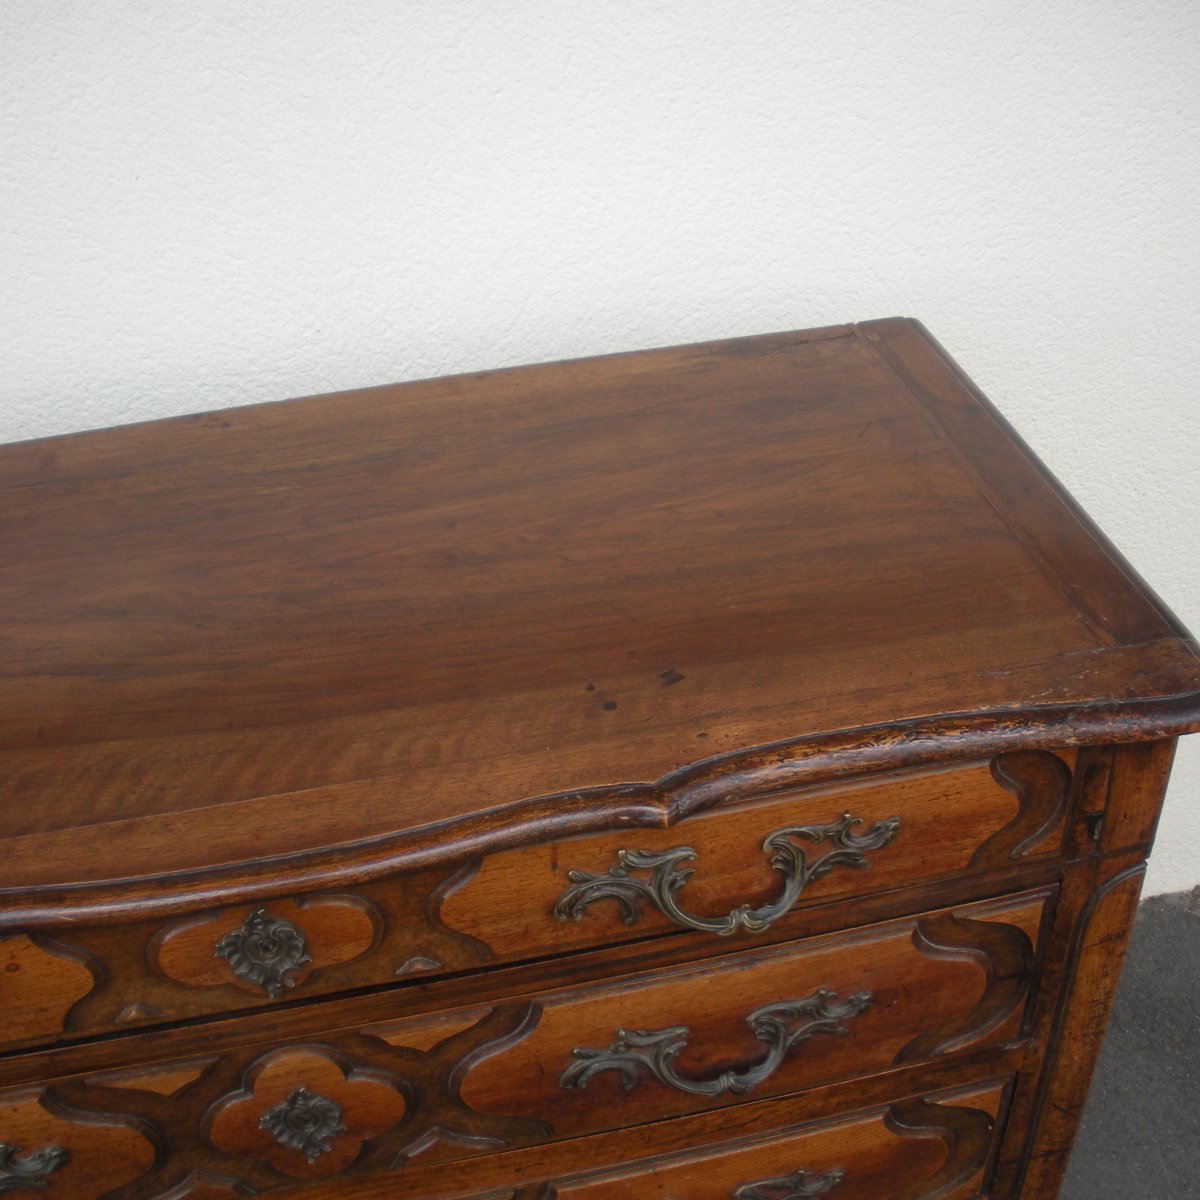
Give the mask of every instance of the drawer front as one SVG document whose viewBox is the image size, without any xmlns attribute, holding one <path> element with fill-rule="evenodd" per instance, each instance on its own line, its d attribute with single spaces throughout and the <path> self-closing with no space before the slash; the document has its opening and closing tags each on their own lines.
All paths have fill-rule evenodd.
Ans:
<svg viewBox="0 0 1200 1200">
<path fill-rule="evenodd" d="M 576 1136 L 806 1089 L 940 1056 L 964 1047 L 1019 1038 L 1047 896 L 1036 894 L 725 957 L 593 988 L 537 998 L 535 1023 L 523 1041 L 476 1064 L 462 1082 L 461 1097 L 473 1110 L 540 1121 L 560 1136 Z"/>
<path fill-rule="evenodd" d="M 16 930 L 0 940 L 0 1048 L 54 1042 L 119 1028 L 274 1005 L 287 997 L 310 997 L 617 943 L 690 928 L 743 945 L 806 906 L 982 871 L 1023 858 L 1052 857 L 1060 848 L 1073 757 L 1023 751 L 965 767 L 898 773 L 836 788 L 811 789 L 703 813 L 669 830 L 623 831 L 502 852 L 459 868 L 436 868 L 380 880 L 338 893 L 325 892 L 102 928 L 75 927 L 53 934 Z"/>
<path fill-rule="evenodd" d="M 65 1041 L 109 1031 L 275 1005 L 288 998 L 309 998 L 476 968 L 495 957 L 480 940 L 445 928 L 437 913 L 443 897 L 473 871 L 473 866 L 433 869 L 379 881 L 351 891 L 324 892 L 201 911 L 189 915 L 99 927 L 74 926 L 61 932 L 17 931 L 0 936 L 0 1049 Z"/>
<path fill-rule="evenodd" d="M 771 1136 L 730 1141 L 692 1152 L 552 1183 L 516 1195 L 540 1196 L 541 1200 L 643 1200 L 648 1194 L 678 1200 L 799 1200 L 818 1197 L 839 1200 L 964 1200 L 980 1195 L 995 1144 L 997 1129 L 1010 1080 L 1000 1080 L 974 1088 L 913 1099 L 820 1125 L 781 1130 Z"/>
<path fill-rule="evenodd" d="M 433 1155 L 448 1161 L 742 1103 L 1020 1039 L 1048 890 L 824 937 L 551 992 L 510 994 L 476 1005 L 388 1023 L 353 1021 L 366 999 L 341 1007 L 348 1025 L 264 1044 L 256 1017 L 236 1022 L 224 1046 L 197 1032 L 192 1057 L 66 1078 L 0 1095 L 0 1141 L 46 1161 L 45 1175 L 72 1179 L 70 1196 L 141 1200 L 174 1195 L 188 1178 L 212 1175 L 246 1191 L 270 1192 L 303 1181 L 383 1175 Z"/>
<path fill-rule="evenodd" d="M 536 846 L 488 857 L 473 876 L 446 895 L 439 912 L 448 927 L 485 936 L 492 955 L 506 959 L 536 950 L 561 952 L 682 929 L 749 941 L 803 907 L 981 871 L 1024 858 L 1050 857 L 1059 852 L 1074 757 L 1025 751 L 964 767 L 891 774 L 849 785 L 787 793 L 761 802 L 701 814 L 669 830 L 624 832 Z"/>
</svg>

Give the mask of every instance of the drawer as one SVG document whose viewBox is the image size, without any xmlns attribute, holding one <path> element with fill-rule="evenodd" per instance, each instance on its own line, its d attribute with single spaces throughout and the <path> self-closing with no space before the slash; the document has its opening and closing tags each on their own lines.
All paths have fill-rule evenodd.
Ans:
<svg viewBox="0 0 1200 1200">
<path fill-rule="evenodd" d="M 1046 890 L 880 924 L 859 930 L 545 991 L 515 989 L 468 1007 L 439 1006 L 437 984 L 429 988 L 430 1013 L 395 1021 L 379 1020 L 380 996 L 337 1004 L 341 1023 L 280 1038 L 266 1017 L 243 1017 L 220 1040 L 202 1029 L 161 1039 L 176 1056 L 56 1079 L 0 1092 L 0 1139 L 37 1164 L 65 1197 L 141 1200 L 167 1195 L 201 1174 L 246 1191 L 270 1192 L 299 1182 L 385 1175 L 435 1156 L 446 1161 L 708 1111 L 942 1058 L 958 1051 L 1019 1043 L 1039 955 L 1042 921 L 1053 892 Z"/>
<path fill-rule="evenodd" d="M 477 968 L 493 958 L 485 945 L 470 936 L 447 930 L 437 914 L 442 898 L 474 868 L 439 868 L 387 878 L 349 890 L 321 891 L 163 917 L 95 926 L 77 922 L 62 930 L 16 929 L 0 934 L 0 1049 L 67 1041 L 98 1033 L 272 1006 L 290 998 L 312 998 Z"/>
<path fill-rule="evenodd" d="M 448 893 L 439 910 L 447 926 L 485 936 L 492 955 L 509 959 L 534 949 L 559 952 L 680 929 L 750 939 L 805 907 L 963 875 L 1020 859 L 1054 856 L 1059 850 L 1074 757 L 1027 752 L 999 756 L 990 762 L 944 769 L 894 773 L 834 787 L 788 792 L 760 802 L 706 812 L 668 830 L 623 832 L 541 845 L 488 857 L 474 876 Z"/>
<path fill-rule="evenodd" d="M 1020 859 L 1051 858 L 1060 851 L 1073 756 L 1023 751 L 976 764 L 886 774 L 845 785 L 788 792 L 752 803 L 715 807 L 666 830 L 625 830 L 502 851 L 458 867 L 435 867 L 343 888 L 96 928 L 78 920 L 64 930 L 13 929 L 0 940 L 0 1047 L 47 1043 L 119 1028 L 274 1005 L 287 998 L 312 997 L 597 947 L 688 928 L 746 944 L 805 907 L 979 872 Z"/>
<path fill-rule="evenodd" d="M 905 1088 L 834 1107 L 817 1118 L 799 1111 L 796 1101 L 775 1101 L 745 1106 L 734 1129 L 709 1117 L 688 1118 L 639 1130 L 636 1142 L 602 1137 L 431 1167 L 416 1167 L 405 1176 L 404 1196 L 410 1200 L 641 1200 L 652 1195 L 667 1200 L 802 1200 L 806 1197 L 852 1200 L 974 1200 L 986 1190 L 1007 1116 L 1014 1076 L 997 1072 L 995 1077 L 935 1084 L 914 1094 Z M 397 1194 L 384 1182 L 362 1181 L 344 1187 L 345 1200 L 384 1200 Z"/>
<path fill-rule="evenodd" d="M 785 1128 L 768 1135 L 734 1139 L 676 1155 L 665 1156 L 552 1182 L 511 1195 L 549 1200 L 643 1200 L 648 1195 L 694 1200 L 801 1200 L 810 1196 L 839 1200 L 970 1200 L 980 1194 L 995 1146 L 997 1132 L 1011 1080 L 998 1080 L 978 1086 L 909 1099 L 819 1124 Z"/>
<path fill-rule="evenodd" d="M 536 1023 L 521 1042 L 476 1064 L 463 1080 L 460 1096 L 473 1110 L 539 1120 L 560 1136 L 576 1136 L 801 1090 L 938 1057 L 963 1048 L 1017 1040 L 1036 964 L 1047 894 L 1043 892 L 765 949 L 739 953 L 612 983 L 536 998 Z"/>
</svg>

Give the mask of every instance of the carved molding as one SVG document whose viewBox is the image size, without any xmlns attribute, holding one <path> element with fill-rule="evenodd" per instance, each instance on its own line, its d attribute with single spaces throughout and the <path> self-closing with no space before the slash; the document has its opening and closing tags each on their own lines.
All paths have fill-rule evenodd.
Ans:
<svg viewBox="0 0 1200 1200">
<path fill-rule="evenodd" d="M 67 922 L 78 923 L 145 912 L 149 904 L 164 915 L 185 913 L 219 888 L 231 904 L 260 903 L 265 882 L 275 896 L 346 884 L 346 854 L 353 853 L 356 887 L 421 865 L 456 863 L 466 855 L 488 854 L 530 843 L 629 828 L 663 828 L 717 805 L 763 797 L 786 789 L 849 780 L 887 771 L 915 768 L 1015 752 L 1161 738 L 1194 718 L 1198 695 L 1180 694 L 1133 703 L 1109 700 L 988 710 L 944 716 L 919 717 L 805 736 L 699 760 L 653 781 L 543 794 L 437 827 L 429 839 L 406 833 L 350 847 L 338 846 L 307 856 L 297 865 L 274 862 L 201 871 L 185 882 L 167 876 L 150 876 L 116 886 L 104 883 L 27 890 L 4 914 L 6 928 Z M 63 915 L 46 919 L 50 908 L 60 909 Z"/>
<path fill-rule="evenodd" d="M 723 917 L 698 916 L 682 909 L 677 895 L 694 871 L 687 864 L 699 857 L 692 847 L 682 846 L 659 852 L 617 850 L 617 863 L 601 876 L 580 870 L 567 871 L 572 884 L 553 909 L 557 920 L 581 919 L 586 908 L 596 901 L 610 899 L 616 901 L 628 926 L 640 920 L 643 905 L 656 909 L 682 928 L 726 936 L 741 930 L 755 933 L 764 931 L 793 908 L 804 890 L 836 868 L 866 869 L 870 864 L 864 852 L 886 848 L 895 838 L 901 826 L 897 816 L 876 822 L 860 835 L 852 831 L 864 821 L 847 813 L 833 824 L 782 828 L 768 835 L 761 847 L 770 856 L 770 867 L 782 875 L 785 884 L 779 899 L 756 908 L 744 903 Z M 810 863 L 803 842 L 819 845 L 829 842 L 834 848 Z M 647 872 L 646 879 L 632 873 L 636 871 Z"/>
<path fill-rule="evenodd" d="M 918 921 L 912 941 L 918 950 L 933 958 L 970 961 L 981 967 L 985 974 L 984 993 L 972 1008 L 939 1027 L 925 1032 L 905 1045 L 896 1056 L 896 1064 L 920 1061 L 961 1049 L 985 1037 L 1001 1025 L 1022 1005 L 1028 995 L 1034 958 L 1033 944 L 1023 929 L 1008 923 L 974 920 L 951 912 Z"/>
<path fill-rule="evenodd" d="M 938 1139 L 945 1146 L 945 1159 L 934 1173 L 887 1190 L 888 1200 L 936 1200 L 957 1193 L 986 1166 L 994 1141 L 996 1121 L 986 1110 L 948 1101 L 936 1102 L 920 1098 L 893 1105 L 883 1114 L 884 1125 L 895 1136 L 906 1139 Z M 818 1172 L 800 1169 L 790 1175 L 749 1182 L 734 1189 L 729 1200 L 797 1200 L 836 1195 L 835 1188 L 852 1181 L 849 1172 L 839 1167 Z M 545 1182 L 505 1192 L 507 1200 L 554 1200 L 559 1193 L 554 1183 Z M 670 1191 L 663 1195 L 677 1200 Z M 490 1194 L 478 1200 L 492 1200 Z"/>
<path fill-rule="evenodd" d="M 7 1090 L 2 1103 L 10 1125 L 0 1129 L 0 1196 L 20 1200 L 33 1188 L 49 1197 L 75 1195 L 80 1182 L 86 1180 L 89 1196 L 117 1194 L 121 1188 L 149 1168 L 162 1148 L 161 1138 L 127 1113 L 107 1111 L 108 1105 L 71 1105 L 56 1096 L 51 1088 Z"/>
<path fill-rule="evenodd" d="M 1009 1163 L 1004 1183 L 1011 1194 L 1054 1194 L 1061 1184 L 1116 991 L 1116 987 L 1136 912 L 1147 865 L 1142 861 L 1118 871 L 1096 887 L 1074 917 L 1064 975 L 1068 982 L 1056 1001 L 1050 1049 L 1032 1097 L 1024 1141 L 1014 1164 Z"/>
<path fill-rule="evenodd" d="M 423 908 L 423 915 L 429 926 L 461 949 L 459 957 L 465 955 L 473 957 L 476 963 L 486 962 L 493 957 L 491 946 L 478 938 L 449 927 L 442 919 L 442 907 L 445 901 L 472 881 L 479 871 L 482 862 L 481 858 L 471 858 L 440 882 L 430 892 Z M 400 974 L 414 960 L 410 957 L 396 973 Z M 434 958 L 418 956 L 421 962 L 438 962 Z M 402 880 L 397 880 L 395 886 L 402 886 Z"/>
<path fill-rule="evenodd" d="M 97 958 L 80 947 L 41 932 L 0 937 L 0 1048 L 32 1042 L 42 1042 L 71 1027 L 75 1010 L 104 983 L 105 970 Z"/>
<path fill-rule="evenodd" d="M 1017 797 L 1019 804 L 1018 812 L 1007 824 L 979 846 L 972 857 L 970 865 L 977 868 L 1001 866 L 1025 856 L 1046 839 L 1057 825 L 1062 824 L 1066 812 L 1072 777 L 1068 766 L 1054 754 L 1041 750 L 1008 752 L 994 756 L 989 763 L 991 775 L 998 785 Z"/>
<path fill-rule="evenodd" d="M 412 956 L 393 971 L 393 976 L 398 978 L 406 975 L 444 970 L 444 966 L 440 961 L 424 956 Z"/>
<path fill-rule="evenodd" d="M 332 1150 L 311 1160 L 297 1152 L 296 1163 L 314 1170 L 330 1162 L 337 1178 L 391 1170 L 440 1140 L 480 1152 L 532 1144 L 551 1132 L 542 1121 L 475 1112 L 460 1097 L 462 1079 L 474 1064 L 521 1041 L 536 1025 L 541 1013 L 536 1005 L 517 1003 L 495 1007 L 469 1027 L 442 1039 L 428 1051 L 391 1045 L 367 1032 L 351 1031 L 326 1037 L 319 1043 L 276 1047 L 264 1053 L 250 1046 L 224 1052 L 203 1075 L 168 1097 L 147 1091 L 105 1086 L 97 1080 L 71 1079 L 55 1086 L 49 1093 L 57 1105 L 103 1112 L 112 1119 L 132 1123 L 163 1147 L 171 1146 L 141 1177 L 109 1193 L 105 1200 L 156 1200 L 198 1174 L 230 1181 L 243 1191 L 267 1192 L 290 1185 L 279 1172 L 292 1170 L 252 1151 L 250 1135 L 271 1104 L 258 1111 L 253 1108 L 255 1085 L 266 1064 L 294 1055 L 320 1056 L 336 1062 L 347 1088 L 388 1086 L 406 1100 L 399 1119 L 380 1117 L 371 1128 L 352 1128 L 350 1107 L 335 1088 L 322 1083 L 318 1095 L 341 1105 L 346 1129 L 330 1142 Z M 228 1131 L 236 1127 L 221 1116 L 234 1104 L 250 1104 L 246 1118 L 237 1117 L 237 1139 Z M 343 1168 L 332 1163 L 344 1141 L 353 1152 Z M 273 1146 L 274 1130 L 264 1129 L 261 1135 Z M 212 1139 L 219 1132 L 220 1146 Z"/>
<path fill-rule="evenodd" d="M 364 894 L 336 893 L 277 900 L 255 906 L 254 913 L 282 908 L 292 926 L 299 932 L 313 924 L 313 936 L 334 909 L 352 909 L 361 916 L 355 927 L 357 949 L 339 961 L 310 961 L 306 946 L 299 976 L 294 966 L 279 965 L 278 977 L 264 969 L 262 983 L 244 975 L 240 984 L 213 952 L 213 942 L 229 934 L 230 953 L 243 953 L 232 937 L 243 932 L 216 924 L 222 913 L 209 910 L 167 923 L 152 922 L 71 929 L 74 946 L 61 948 L 38 934 L 38 944 L 87 966 L 94 982 L 90 992 L 74 1001 L 63 1027 L 73 1033 L 90 1033 L 127 1025 L 226 1011 L 232 1007 L 265 1005 L 297 979 L 313 995 L 352 988 L 415 972 L 463 970 L 478 966 L 492 956 L 484 942 L 445 927 L 438 913 L 441 899 L 468 880 L 477 863 L 451 871 L 433 870 L 372 885 Z M 165 946 L 182 932 L 196 940 L 196 947 L 165 965 Z M 220 989 L 237 985 L 243 996 L 234 1004 Z M 201 958 L 211 965 L 210 976 L 197 981 Z M 235 922 L 246 911 L 234 906 Z M 375 966 L 363 969 L 368 956 Z"/>
<path fill-rule="evenodd" d="M 407 1082 L 328 1044 L 294 1046 L 272 1050 L 249 1064 L 236 1091 L 218 1099 L 204 1119 L 205 1140 L 232 1162 L 247 1161 L 265 1164 L 286 1175 L 303 1178 L 335 1176 L 357 1158 L 364 1143 L 395 1129 L 412 1107 L 412 1088 Z"/>
<path fill-rule="evenodd" d="M 368 896 L 352 893 L 325 894 L 275 898 L 255 905 L 203 910 L 154 930 L 146 946 L 146 964 L 163 982 L 189 989 L 226 988 L 232 983 L 250 992 L 279 997 L 282 988 L 306 984 L 329 971 L 358 962 L 378 947 L 382 934 L 382 915 Z M 193 994 L 190 1004 L 228 1004 L 228 999 L 199 1000 Z M 298 961 L 293 965 L 280 966 L 290 952 Z M 230 966 L 238 964 L 231 977 Z"/>
<path fill-rule="evenodd" d="M 918 1138 L 937 1137 L 946 1145 L 946 1160 L 935 1175 L 902 1187 L 891 1200 L 932 1200 L 952 1193 L 966 1184 L 985 1166 L 993 1141 L 995 1121 L 991 1115 L 980 1109 L 917 1099 L 890 1107 L 884 1121 L 892 1132 L 902 1137 Z"/>
</svg>

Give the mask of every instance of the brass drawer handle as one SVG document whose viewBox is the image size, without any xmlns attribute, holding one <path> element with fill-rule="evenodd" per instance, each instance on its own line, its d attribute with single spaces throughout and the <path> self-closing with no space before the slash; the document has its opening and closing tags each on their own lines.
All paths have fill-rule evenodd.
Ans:
<svg viewBox="0 0 1200 1200">
<path fill-rule="evenodd" d="M 743 1071 L 727 1070 L 711 1079 L 689 1079 L 676 1073 L 676 1059 L 686 1047 L 691 1030 L 685 1025 L 654 1031 L 616 1031 L 616 1040 L 605 1050 L 574 1048 L 575 1060 L 560 1074 L 560 1086 L 566 1090 L 585 1088 L 593 1076 L 608 1071 L 618 1072 L 626 1092 L 637 1086 L 645 1074 L 678 1091 L 689 1094 L 715 1097 L 724 1094 L 745 1095 L 771 1076 L 792 1049 L 817 1034 L 843 1035 L 848 1031 L 844 1021 L 865 1012 L 873 998 L 870 992 L 857 993 L 838 1003 L 836 993 L 823 989 L 802 1000 L 763 1006 L 745 1018 L 755 1038 L 769 1047 L 766 1055 L 759 1063 Z"/>
<path fill-rule="evenodd" d="M 642 900 L 652 906 L 683 928 L 727 936 L 740 929 L 759 933 L 790 911 L 805 888 L 838 867 L 864 869 L 870 865 L 863 851 L 882 849 L 893 841 L 901 826 L 898 816 L 876 822 L 862 835 L 852 831 L 863 820 L 846 813 L 834 824 L 784 828 L 771 833 L 762 844 L 763 851 L 771 855 L 770 866 L 784 876 L 784 893 L 775 901 L 754 909 L 744 904 L 722 917 L 697 916 L 681 909 L 676 896 L 694 871 L 683 865 L 698 857 L 694 848 L 683 846 L 659 852 L 618 850 L 618 863 L 601 876 L 575 869 L 567 873 L 572 885 L 554 907 L 554 916 L 561 921 L 581 918 L 585 907 L 598 900 L 613 899 L 619 903 L 627 926 L 640 920 Z M 800 841 L 820 844 L 827 841 L 836 847 L 810 863 Z M 632 871 L 649 871 L 649 878 L 634 877 Z"/>
<path fill-rule="evenodd" d="M 292 988 L 296 981 L 290 977 L 290 972 L 312 961 L 306 950 L 306 939 L 300 930 L 285 920 L 269 916 L 262 907 L 249 914 L 239 929 L 228 932 L 215 945 L 215 956 L 226 958 L 237 978 L 261 986 L 271 999 L 277 999 L 285 988 Z"/>
<path fill-rule="evenodd" d="M 846 1172 L 841 1168 L 835 1168 L 818 1175 L 806 1170 L 799 1170 L 788 1176 L 764 1180 L 739 1186 L 734 1192 L 730 1200 L 804 1200 L 825 1195 L 844 1180 Z"/>
<path fill-rule="evenodd" d="M 22 1152 L 21 1146 L 0 1142 L 0 1193 L 18 1189 L 42 1189 L 49 1183 L 45 1177 L 67 1163 L 69 1159 L 68 1151 L 61 1146 L 51 1145 L 32 1152 L 18 1159 Z"/>
</svg>

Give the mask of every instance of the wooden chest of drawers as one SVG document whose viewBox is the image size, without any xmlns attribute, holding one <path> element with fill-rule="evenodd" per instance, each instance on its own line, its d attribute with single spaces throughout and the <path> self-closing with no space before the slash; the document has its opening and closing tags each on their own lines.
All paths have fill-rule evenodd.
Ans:
<svg viewBox="0 0 1200 1200">
<path fill-rule="evenodd" d="M 0 448 L 0 1193 L 63 1200 L 228 1200 L 245 1195 L 500 1200 L 800 1200 L 1047 1200 L 1056 1195 L 1102 1034 L 1177 738 L 1200 727 L 1197 646 L 916 323 L 889 320 L 291 401 Z"/>
</svg>

